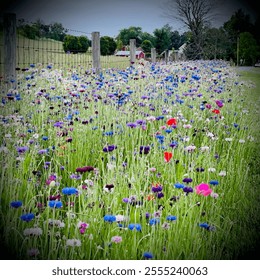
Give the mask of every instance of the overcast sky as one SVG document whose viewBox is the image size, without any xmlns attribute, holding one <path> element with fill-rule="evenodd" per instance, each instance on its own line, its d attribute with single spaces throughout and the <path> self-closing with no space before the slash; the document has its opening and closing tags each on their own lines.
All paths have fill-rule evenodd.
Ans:
<svg viewBox="0 0 260 280">
<path fill-rule="evenodd" d="M 165 6 L 168 0 L 40 0 L 1 0 L 1 11 L 16 13 L 18 19 L 23 18 L 28 21 L 35 21 L 40 18 L 46 24 L 57 22 L 62 23 L 64 27 L 72 30 L 76 30 L 90 33 L 94 31 L 99 31 L 102 36 L 110 36 L 114 37 L 118 35 L 119 31 L 130 26 L 137 26 L 142 27 L 142 31 L 152 33 L 156 28 L 160 28 L 167 23 L 171 25 L 174 30 L 178 30 L 181 34 L 186 30 L 181 22 L 170 20 L 163 15 L 164 12 L 162 7 Z M 250 14 L 252 19 L 256 17 L 256 4 L 258 0 L 215 0 L 216 4 L 216 12 L 217 16 L 213 24 L 214 26 L 219 27 L 226 21 L 230 19 L 231 15 L 241 7 L 245 13 Z"/>
</svg>

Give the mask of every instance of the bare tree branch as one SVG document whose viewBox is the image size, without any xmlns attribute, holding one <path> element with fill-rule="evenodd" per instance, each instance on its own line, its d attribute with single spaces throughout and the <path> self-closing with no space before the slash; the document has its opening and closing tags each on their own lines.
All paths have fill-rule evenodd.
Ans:
<svg viewBox="0 0 260 280">
<path fill-rule="evenodd" d="M 203 33 L 204 28 L 208 25 L 213 17 L 214 9 L 215 6 L 213 0 L 168 0 L 164 10 L 164 16 L 174 21 L 178 20 L 179 21 L 183 22 L 186 27 L 191 31 L 193 41 L 194 53 L 198 53 L 197 57 L 202 54 L 202 47 L 204 39 L 203 37 Z"/>
</svg>

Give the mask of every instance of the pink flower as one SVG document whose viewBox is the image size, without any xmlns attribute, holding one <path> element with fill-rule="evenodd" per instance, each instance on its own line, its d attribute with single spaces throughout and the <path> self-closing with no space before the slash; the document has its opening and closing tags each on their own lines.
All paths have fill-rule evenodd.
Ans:
<svg viewBox="0 0 260 280">
<path fill-rule="evenodd" d="M 119 243 L 122 242 L 122 237 L 120 236 L 114 236 L 111 238 L 111 242 L 115 243 Z"/>
<path fill-rule="evenodd" d="M 195 187 L 196 193 L 199 195 L 207 196 L 211 194 L 212 193 L 212 189 L 210 189 L 209 185 L 204 183 L 203 183 L 199 184 L 199 185 Z"/>
</svg>

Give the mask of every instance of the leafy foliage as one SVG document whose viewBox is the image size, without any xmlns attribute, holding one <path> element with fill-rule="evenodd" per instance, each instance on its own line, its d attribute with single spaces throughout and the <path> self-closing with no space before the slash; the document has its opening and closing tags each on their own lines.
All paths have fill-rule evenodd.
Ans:
<svg viewBox="0 0 260 280">
<path fill-rule="evenodd" d="M 141 45 L 141 46 L 145 53 L 150 53 L 151 51 L 151 49 L 153 46 L 151 42 L 152 41 L 146 40 L 144 40 Z"/>
<path fill-rule="evenodd" d="M 117 45 L 115 41 L 112 37 L 106 36 L 104 36 L 100 38 L 100 45 L 101 55 L 113 55 L 117 47 Z"/>
<path fill-rule="evenodd" d="M 48 38 L 59 41 L 63 41 L 67 32 L 67 28 L 66 30 L 61 23 L 57 23 L 57 22 L 47 25 L 43 23 L 40 19 L 33 23 L 26 23 L 24 19 L 20 19 L 19 21 L 18 28 L 18 32 L 25 37 L 30 39 L 47 38 Z"/>
<path fill-rule="evenodd" d="M 129 28 L 125 28 L 121 30 L 120 31 L 117 37 L 117 40 L 121 40 L 123 44 L 124 45 L 128 45 L 131 38 L 132 39 L 136 39 L 136 46 L 139 47 L 142 41 L 142 29 L 143 28 L 139 27 L 130 26 Z"/>
<path fill-rule="evenodd" d="M 253 65 L 257 60 L 257 59 L 260 55 L 260 48 L 257 44 L 257 43 L 252 34 L 248 32 L 244 32 L 240 34 L 240 43 L 239 41 L 240 47 L 240 57 L 242 60 L 243 64 L 248 65 Z"/>
<path fill-rule="evenodd" d="M 79 36 L 79 37 L 71 35 L 66 35 L 63 44 L 63 48 L 65 52 L 78 53 L 87 51 L 90 45 L 90 42 L 88 38 L 84 36 Z"/>
</svg>

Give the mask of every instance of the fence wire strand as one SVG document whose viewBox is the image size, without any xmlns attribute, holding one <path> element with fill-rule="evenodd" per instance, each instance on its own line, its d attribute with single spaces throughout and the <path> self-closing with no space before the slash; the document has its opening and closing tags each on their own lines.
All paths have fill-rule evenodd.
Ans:
<svg viewBox="0 0 260 280">
<path fill-rule="evenodd" d="M 34 38 L 30 39 L 24 36 L 21 32 L 21 26 L 27 25 L 31 26 L 37 24 L 34 22 L 18 19 L 16 22 L 16 69 L 24 69 L 30 67 L 30 65 L 39 65 L 46 66 L 51 65 L 55 68 L 63 68 L 72 69 L 70 68 L 80 67 L 88 70 L 92 68 L 92 55 L 91 48 L 90 46 L 86 52 L 82 53 L 65 52 L 63 46 L 63 42 L 54 40 L 49 38 Z M 100 56 L 101 67 L 102 69 L 113 68 L 126 68 L 129 64 L 129 58 L 125 57 L 118 57 L 114 55 L 109 56 Z M 1 27 L 0 34 L 0 77 L 4 76 L 4 53 L 3 30 Z M 76 33 L 82 36 L 86 36 L 90 40 L 92 33 L 68 28 L 64 28 L 66 31 L 66 35 Z"/>
</svg>

